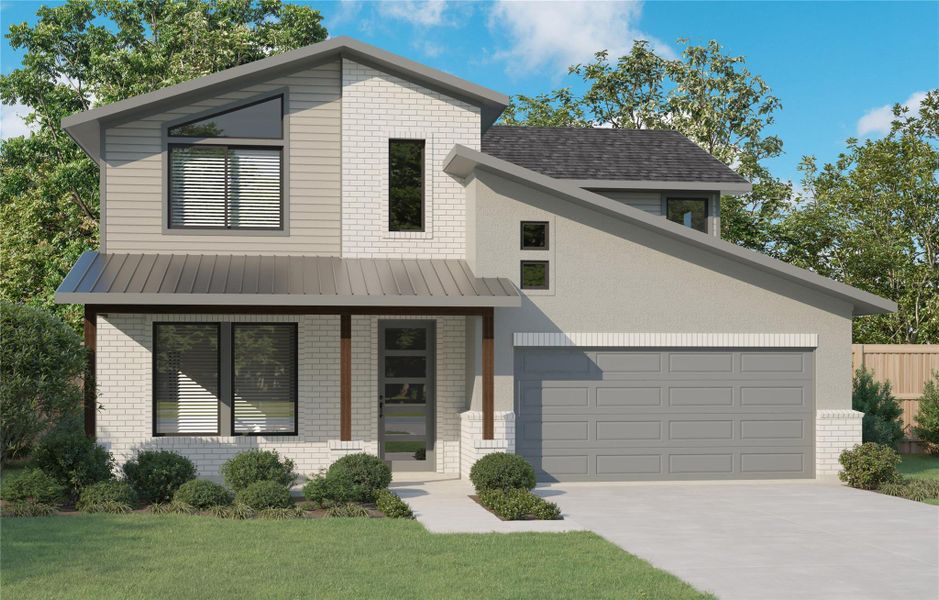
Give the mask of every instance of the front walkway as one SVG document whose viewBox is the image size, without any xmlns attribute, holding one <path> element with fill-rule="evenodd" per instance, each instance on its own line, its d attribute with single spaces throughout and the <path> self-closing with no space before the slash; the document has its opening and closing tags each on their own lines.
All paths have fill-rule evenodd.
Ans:
<svg viewBox="0 0 939 600">
<path fill-rule="evenodd" d="M 565 516 L 700 589 L 715 593 L 721 600 L 750 599 L 884 599 L 939 598 L 939 507 L 822 482 L 760 482 L 708 483 L 675 482 L 654 484 L 556 484 L 536 489 L 536 493 L 559 504 Z"/>
<path fill-rule="evenodd" d="M 474 491 L 470 481 L 434 473 L 406 473 L 395 473 L 393 482 L 390 487 L 411 506 L 418 521 L 431 533 L 476 533 L 553 532 L 578 531 L 586 529 L 568 518 L 557 521 L 502 521 L 470 498 Z"/>
</svg>

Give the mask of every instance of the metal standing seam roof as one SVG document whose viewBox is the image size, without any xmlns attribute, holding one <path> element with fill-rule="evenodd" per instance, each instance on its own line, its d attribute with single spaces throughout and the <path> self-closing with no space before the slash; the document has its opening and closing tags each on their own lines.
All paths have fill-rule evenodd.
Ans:
<svg viewBox="0 0 939 600">
<path fill-rule="evenodd" d="M 479 278 L 473 274 L 466 261 L 437 259 L 346 259 L 331 257 L 291 256 L 101 253 L 88 251 L 81 256 L 54 294 L 56 303 L 105 304 L 326 306 L 520 306 L 519 292 L 512 282 L 504 278 Z"/>
</svg>

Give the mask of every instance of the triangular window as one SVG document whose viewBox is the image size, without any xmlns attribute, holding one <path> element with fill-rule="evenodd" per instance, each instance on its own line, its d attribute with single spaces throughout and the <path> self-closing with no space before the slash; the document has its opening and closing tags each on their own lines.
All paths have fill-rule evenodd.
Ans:
<svg viewBox="0 0 939 600">
<path fill-rule="evenodd" d="M 169 137 L 282 139 L 283 135 L 282 117 L 283 113 L 283 96 L 277 96 L 246 105 L 171 127 L 168 132 Z"/>
</svg>

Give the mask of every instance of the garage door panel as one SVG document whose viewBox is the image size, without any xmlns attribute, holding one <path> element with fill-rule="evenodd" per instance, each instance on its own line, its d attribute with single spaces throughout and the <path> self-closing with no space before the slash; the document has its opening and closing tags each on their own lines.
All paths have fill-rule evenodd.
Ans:
<svg viewBox="0 0 939 600">
<path fill-rule="evenodd" d="M 743 479 L 813 477 L 814 473 L 814 413 L 812 353 L 750 350 L 709 352 L 598 350 L 559 351 L 557 356 L 586 358 L 590 367 L 579 365 L 580 373 L 566 374 L 527 371 L 525 356 L 531 350 L 519 350 L 517 362 L 516 451 L 532 462 L 541 481 L 693 479 Z M 547 358 L 551 349 L 537 349 L 539 369 L 563 361 Z M 673 366 L 682 369 L 718 369 L 714 371 L 672 371 Z"/>
</svg>

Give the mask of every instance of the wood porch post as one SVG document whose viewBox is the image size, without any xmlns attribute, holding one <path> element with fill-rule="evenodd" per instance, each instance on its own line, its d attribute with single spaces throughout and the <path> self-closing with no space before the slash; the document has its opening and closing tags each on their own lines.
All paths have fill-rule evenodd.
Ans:
<svg viewBox="0 0 939 600">
<path fill-rule="evenodd" d="M 352 334 L 351 313 L 343 312 L 340 317 L 340 440 L 349 442 L 352 438 L 351 430 L 352 416 L 352 393 L 351 389 L 352 381 L 352 357 L 351 340 Z"/>
<path fill-rule="evenodd" d="M 84 428 L 86 435 L 93 437 L 96 435 L 96 340 L 97 313 L 94 306 L 84 305 L 84 324 L 83 329 L 86 354 L 86 371 L 83 383 L 84 409 Z"/>
<path fill-rule="evenodd" d="M 494 345 L 493 341 L 494 333 L 494 310 L 491 306 L 484 310 L 482 317 L 482 401 L 483 423 L 483 439 L 488 440 L 494 439 Z"/>
</svg>

